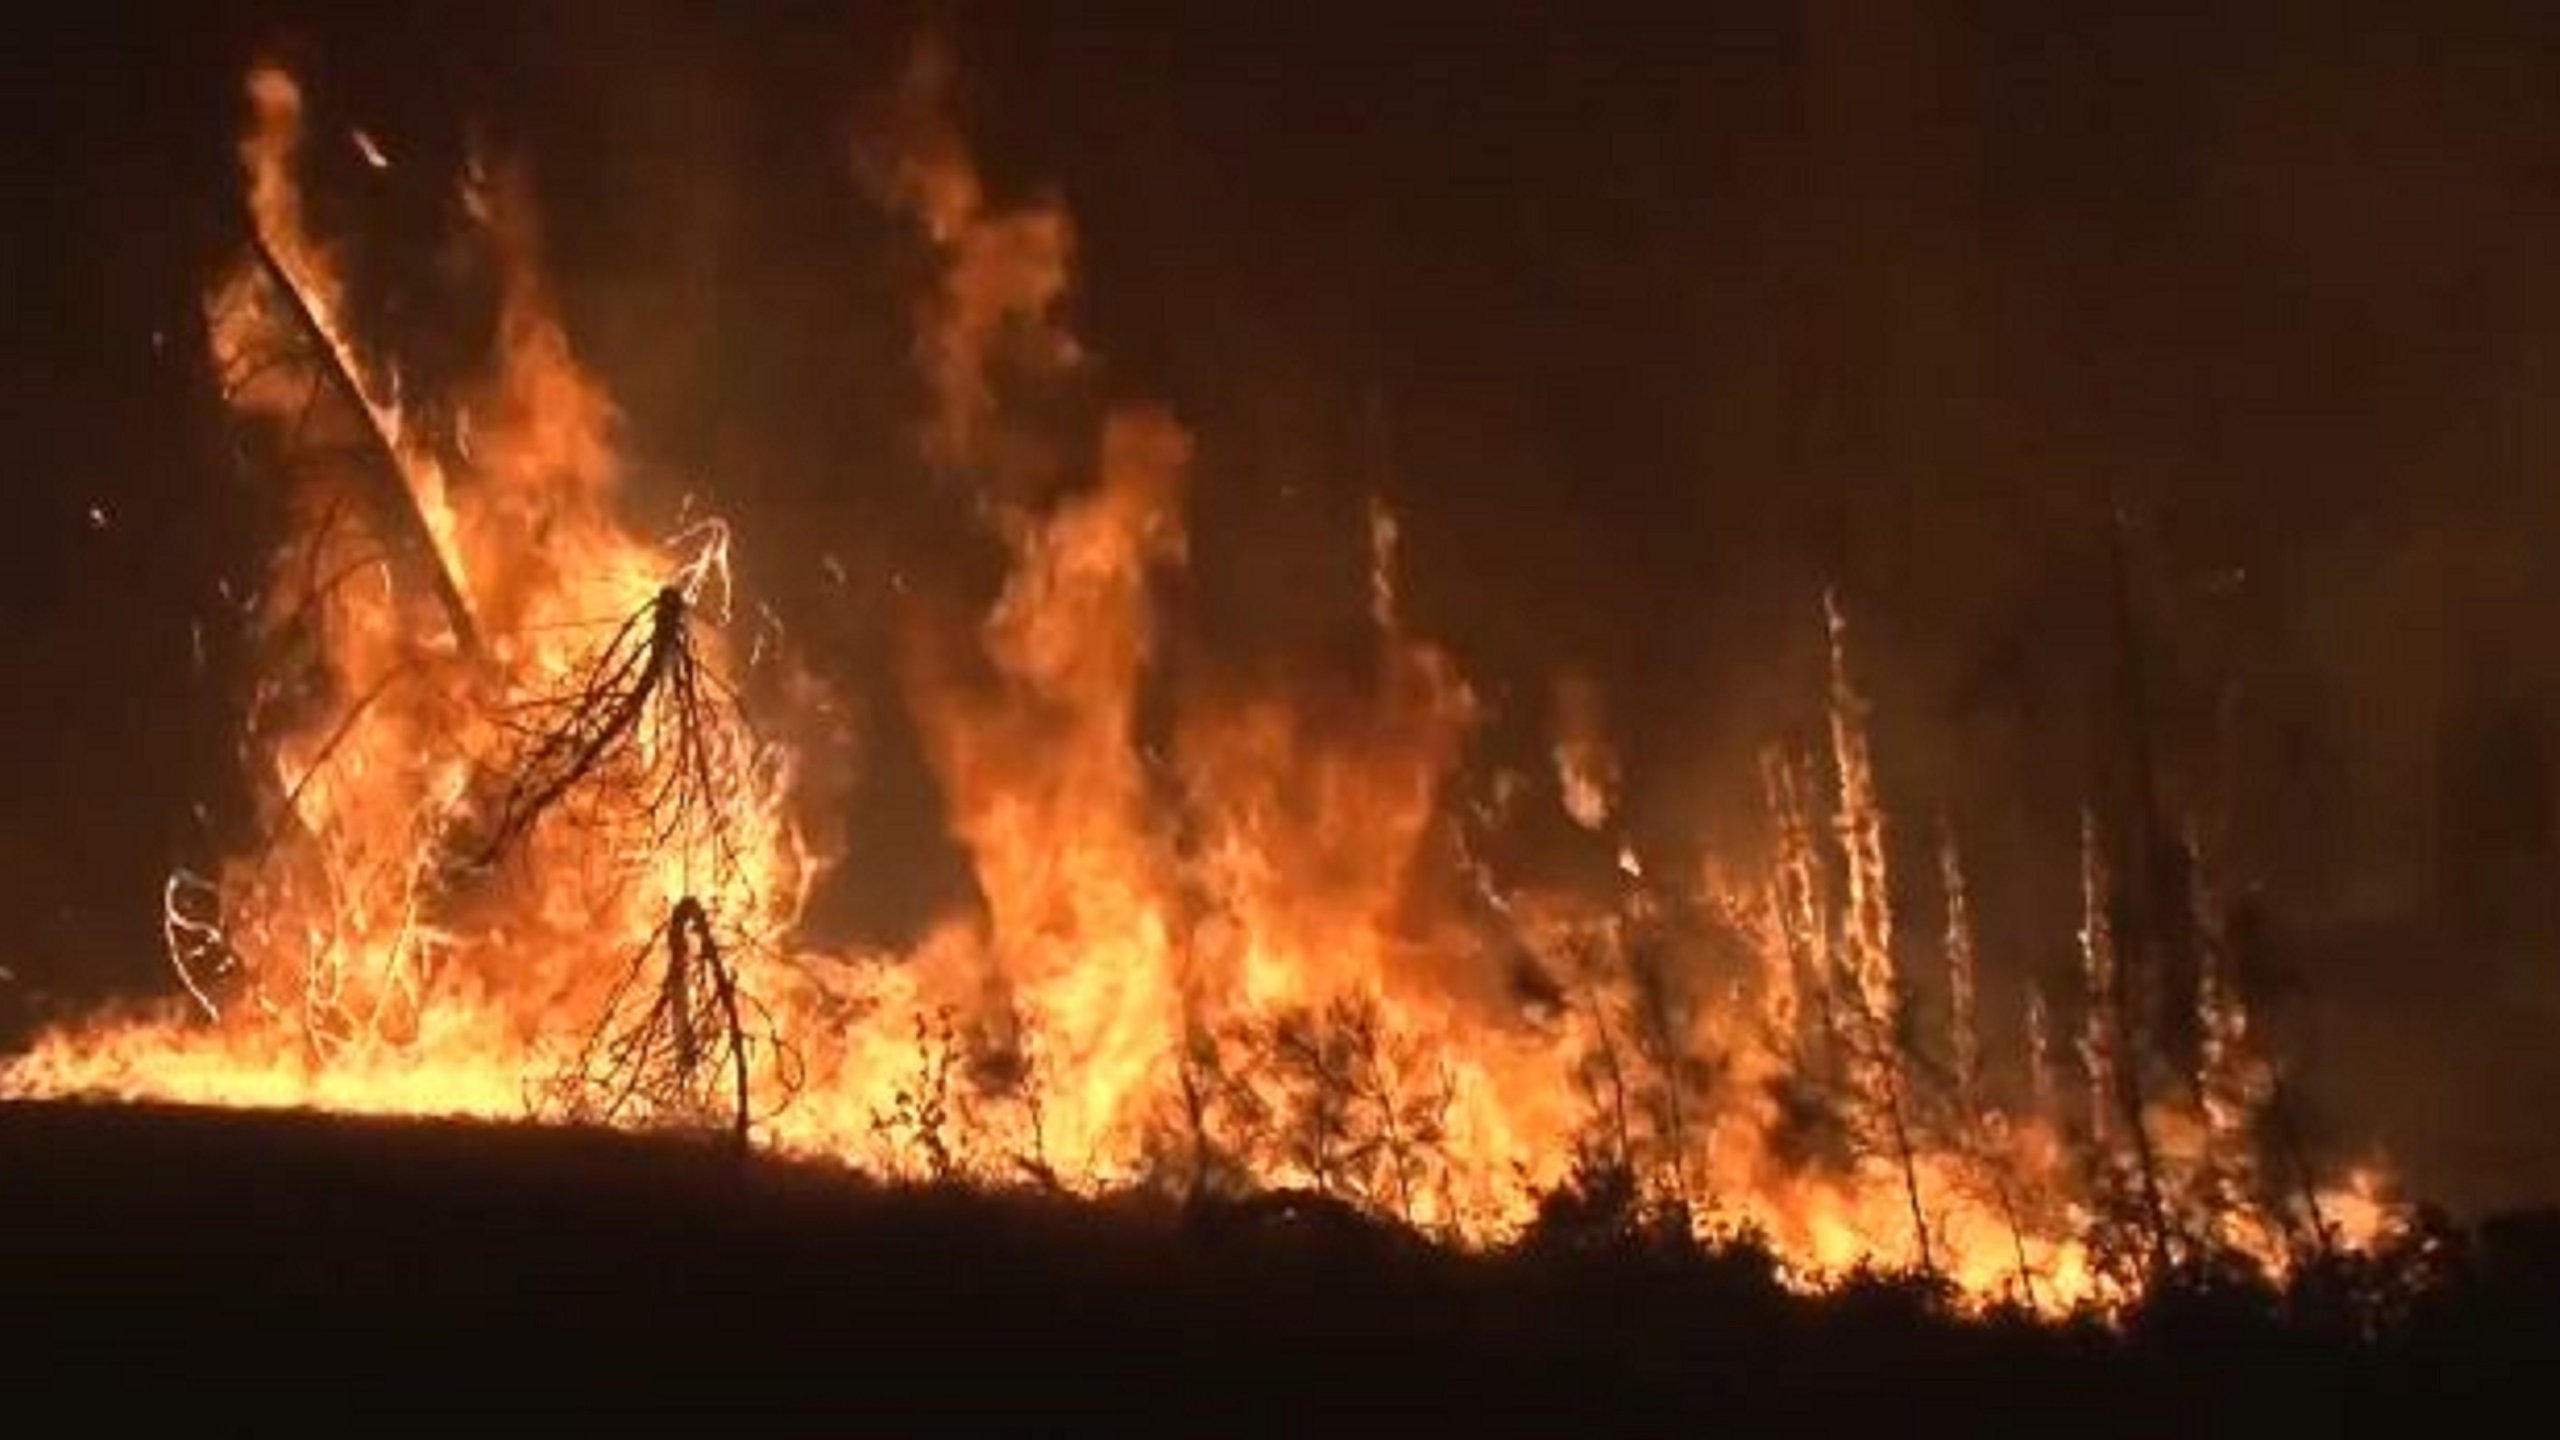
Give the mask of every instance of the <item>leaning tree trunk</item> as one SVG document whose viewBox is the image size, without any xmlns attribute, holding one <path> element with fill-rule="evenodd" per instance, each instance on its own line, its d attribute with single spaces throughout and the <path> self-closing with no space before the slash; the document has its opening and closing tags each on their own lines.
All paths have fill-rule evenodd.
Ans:
<svg viewBox="0 0 2560 1440">
<path fill-rule="evenodd" d="M 251 233 L 251 251 L 310 343 L 314 364 L 323 379 L 358 416 L 370 463 L 357 465 L 360 498 L 374 527 L 404 570 L 433 596 L 459 649 L 476 662 L 483 657 L 482 645 L 467 601 L 446 565 L 406 478 L 407 470 L 399 449 L 359 379 L 356 357 L 346 351 L 323 325 L 295 277 L 261 235 Z"/>
</svg>

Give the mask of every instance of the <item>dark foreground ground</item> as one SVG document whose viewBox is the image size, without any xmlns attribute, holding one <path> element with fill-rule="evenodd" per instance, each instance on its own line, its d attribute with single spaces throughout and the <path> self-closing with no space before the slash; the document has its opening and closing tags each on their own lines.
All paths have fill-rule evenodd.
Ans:
<svg viewBox="0 0 2560 1440">
<path fill-rule="evenodd" d="M 177 1407 L 220 1429 L 341 1429 L 363 1412 L 577 1407 L 699 1416 L 739 1412 L 833 1417 L 795 1429 L 905 1432 L 928 1420 L 1003 1419 L 1037 1431 L 1107 1415 L 1118 1430 L 1217 1435 L 1394 1411 L 1433 1434 L 1490 1420 L 1549 1433 L 2373 1432 L 2411 1402 L 2447 1421 L 2520 1396 L 2527 1431 L 2550 1424 L 2550 1373 L 2560 1361 L 2560 1219 L 2525 1216 L 2445 1237 L 2431 1284 L 2373 1341 L 2332 1291 L 2285 1297 L 2228 1289 L 2162 1303 L 2127 1329 L 1951 1320 L 1914 1283 L 1879 1281 L 1815 1301 L 1785 1296 L 1754 1252 L 1648 1244 L 1586 1219 L 1501 1256 L 1460 1257 L 1307 1203 L 1201 1209 L 879 1188 L 828 1170 L 734 1160 L 702 1148 L 588 1133 L 128 1108 L 0 1104 L 0 1380 L 39 1415 L 65 1397 L 92 1423 Z"/>
</svg>

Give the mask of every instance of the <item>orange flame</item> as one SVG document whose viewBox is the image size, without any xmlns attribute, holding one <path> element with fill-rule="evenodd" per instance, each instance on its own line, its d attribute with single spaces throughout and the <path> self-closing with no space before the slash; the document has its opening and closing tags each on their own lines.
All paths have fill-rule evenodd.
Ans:
<svg viewBox="0 0 2560 1440">
<path fill-rule="evenodd" d="M 172 879 L 166 912 L 171 954 L 199 1012 L 57 1030 L 0 1070 L 0 1092 L 503 1117 L 544 1112 L 545 1083 L 614 1008 L 688 901 L 712 918 L 670 965 L 717 950 L 762 1019 L 750 1123 L 761 1144 L 936 1179 L 1317 1188 L 1467 1242 L 1498 1240 L 1590 1165 L 1617 1167 L 1688 1224 L 1756 1228 L 1808 1284 L 1858 1261 L 1931 1262 L 1966 1294 L 2058 1307 L 2114 1293 L 2091 1241 L 2095 1198 L 2066 1119 L 2041 1102 L 2011 1113 L 1986 1093 L 1965 879 L 1948 840 L 1942 882 L 1958 1096 L 1931 1096 L 1908 1029 L 1880 797 L 1840 607 L 1830 602 L 1829 768 L 1773 751 L 1764 766 L 1776 844 L 1769 863 L 1667 885 L 1623 846 L 1620 889 L 1600 896 L 1507 888 L 1471 853 L 1465 755 L 1485 708 L 1450 653 L 1411 632 L 1398 589 L 1399 524 L 1383 502 L 1370 511 L 1372 631 L 1362 673 L 1325 683 L 1182 677 L 1165 754 L 1150 745 L 1138 702 L 1158 670 L 1155 581 L 1183 563 L 1192 439 L 1168 412 L 1138 405 L 1028 451 L 1005 434 L 1011 389 L 1058 383 L 1092 359 L 1060 319 L 1074 246 L 1062 208 L 996 204 L 947 110 L 948 59 L 928 48 L 910 71 L 870 180 L 931 246 L 937 274 L 916 309 L 926 458 L 969 479 L 1009 575 L 972 634 L 915 625 L 900 678 L 983 903 L 904 955 L 810 953 L 794 929 L 816 863 L 790 820 L 794 758 L 716 705 L 610 733 L 632 756 L 590 766 L 602 793 L 524 821 L 521 843 L 491 865 L 469 863 L 527 742 L 636 615 L 665 615 L 715 690 L 742 680 L 726 640 L 729 531 L 714 521 L 659 541 L 624 528 L 613 404 L 577 361 L 543 283 L 525 186 L 504 174 L 469 181 L 503 282 L 495 350 L 443 445 L 413 424 L 345 328 L 341 268 L 307 230 L 294 165 L 304 130 L 301 90 L 281 69 L 254 69 L 242 159 L 255 234 L 280 274 L 246 261 L 208 295 L 215 365 L 245 422 L 302 415 L 323 362 L 360 391 L 334 424 L 374 426 L 481 643 L 465 648 L 351 494 L 344 463 L 291 467 L 294 527 L 274 561 L 265 629 L 275 641 L 250 737 L 269 774 L 263 841 L 210 876 Z M 2208 971 L 2202 1115 L 2160 1107 L 2163 1164 L 2206 1228 L 2280 1268 L 2282 1223 L 2232 1155 L 2267 1098 L 2236 994 Z M 1587 685 L 1559 689 L 1554 762 L 1572 820 L 1606 827 L 1623 780 Z M 675 819 L 616 799 L 686 745 L 710 781 Z M 2329 1231 L 2352 1244 L 2395 1223 L 2375 1175 L 2323 1193 Z M 2091 834 L 2084 954 L 2093 995 L 2113 986 L 2104 867 Z M 2093 1011 L 2081 1058 L 2101 1098 L 2130 1055 Z M 2030 1009 L 2035 1086 L 2050 1085 L 2042 1002 Z M 297 298 L 326 355 L 295 352 Z"/>
</svg>

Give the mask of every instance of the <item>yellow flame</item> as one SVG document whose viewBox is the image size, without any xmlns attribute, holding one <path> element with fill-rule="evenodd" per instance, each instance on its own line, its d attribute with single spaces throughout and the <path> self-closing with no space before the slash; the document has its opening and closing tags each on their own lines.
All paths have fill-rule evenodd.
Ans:
<svg viewBox="0 0 2560 1440">
<path fill-rule="evenodd" d="M 1830 599 L 1829 769 L 1774 750 L 1763 767 L 1775 840 L 1767 863 L 1706 868 L 1684 894 L 1620 840 L 1622 885 L 1601 896 L 1507 888 L 1470 851 L 1464 756 L 1485 709 L 1450 653 L 1411 631 L 1398 591 L 1399 524 L 1383 502 L 1368 512 L 1371 635 L 1358 675 L 1184 676 L 1163 754 L 1148 745 L 1139 699 L 1157 670 L 1157 580 L 1185 563 L 1192 437 L 1163 409 L 1130 405 L 1029 455 L 1003 437 L 1007 387 L 1057 381 L 1090 358 L 1062 320 L 1073 232 L 1056 204 L 993 200 L 947 110 L 948 60 L 928 49 L 911 69 L 872 183 L 933 248 L 937 274 L 916 310 L 927 458 L 967 474 L 1008 577 L 973 629 L 914 620 L 899 675 L 981 902 L 905 954 L 813 954 L 794 935 L 815 861 L 792 823 L 794 756 L 715 715 L 702 736 L 635 722 L 623 784 L 689 742 L 716 771 L 712 818 L 625 813 L 597 801 L 536 821 L 497 864 L 465 864 L 469 838 L 491 824 L 508 760 L 632 617 L 675 604 L 710 676 L 741 682 L 728 638 L 731 532 L 715 520 L 654 540 L 623 524 L 614 405 L 580 365 L 545 287 L 528 195 L 504 168 L 472 170 L 469 203 L 503 278 L 495 348 L 480 379 L 455 396 L 451 472 L 343 331 L 343 271 L 308 230 L 293 165 L 304 131 L 300 88 L 279 68 L 254 69 L 242 166 L 255 227 L 381 435 L 483 642 L 475 656 L 452 644 L 327 465 L 289 475 L 294 526 L 272 563 L 267 690 L 249 737 L 269 779 L 263 841 L 210 876 L 172 879 L 166 934 L 195 1011 L 63 1028 L 0 1068 L 0 1091 L 505 1118 L 541 1110 L 544 1081 L 610 1009 L 683 900 L 700 902 L 773 1040 L 753 1078 L 757 1141 L 899 1173 L 999 1183 L 1030 1175 L 1084 1190 L 1136 1182 L 1317 1187 L 1467 1242 L 1513 1234 L 1584 1163 L 1615 1163 L 1701 1224 L 1756 1227 L 1807 1285 L 1862 1261 L 1932 1262 L 1967 1295 L 2061 1306 L 2112 1293 L 2089 1241 L 2092 1196 L 2059 1116 L 2041 1103 L 2013 1115 L 1980 1096 L 1967 885 L 1949 839 L 1942 865 L 1962 1104 L 1931 1113 L 1903 1036 L 1885 822 L 1839 604 Z M 2238 997 L 2210 974 L 2204 1115 L 2158 1107 L 2163 1165 L 2230 1241 L 2281 1267 L 2277 1228 L 2225 1162 L 2259 1104 Z M 215 362 L 244 421 L 288 419 L 308 400 L 294 366 L 257 363 L 292 348 L 291 296 L 246 262 L 207 296 Z M 1558 692 L 1554 759 L 1565 807 L 1587 829 L 1607 824 L 1622 780 L 1592 689 L 1570 681 Z M 2379 1235 L 2395 1213 L 2377 1172 L 2319 1195 L 2342 1243 Z M 2095 831 L 2085 847 L 2090 991 L 2113 985 Z M 2081 1058 L 2100 1095 L 2121 1055 L 2093 1018 Z M 2042 1004 L 2031 1007 L 2031 1075 L 2048 1084 Z M 1844 1118 L 1844 1149 L 1806 1115 Z"/>
</svg>

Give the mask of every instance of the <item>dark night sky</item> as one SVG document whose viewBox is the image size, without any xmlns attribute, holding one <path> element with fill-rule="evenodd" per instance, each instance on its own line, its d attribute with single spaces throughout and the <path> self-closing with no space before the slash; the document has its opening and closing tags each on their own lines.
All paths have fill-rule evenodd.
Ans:
<svg viewBox="0 0 2560 1440">
<path fill-rule="evenodd" d="M 2390 1140 L 2421 1185 L 2464 1202 L 2560 1194 L 2560 1150 L 2540 1099 L 2560 1083 L 2560 905 L 2555 905 L 2555 467 L 2560 438 L 2560 19 L 2536 6 L 1819 3 L 1722 6 L 944 6 L 981 149 L 1015 194 L 1053 185 L 1077 215 L 1086 269 L 1076 308 L 1117 393 L 1166 396 L 1203 439 L 1178 650 L 1227 657 L 1290 653 L 1358 614 L 1360 487 L 1375 483 L 1405 514 L 1416 609 L 1504 707 L 1486 758 L 1529 761 L 1542 688 L 1568 662 L 1607 685 L 1635 783 L 1634 823 L 1666 844 L 1745 810 L 1751 747 L 1809 713 L 1823 580 L 1849 596 L 1881 718 L 1886 783 L 1912 817 L 1944 804 L 1975 845 L 1991 932 L 2013 976 L 2066 962 L 2075 809 L 2110 786 L 2121 751 L 2104 516 L 2120 506 L 2169 768 L 2186 798 L 2228 811 L 2233 860 L 2304 992 L 2289 1023 L 2325 1112 Z M 192 294 L 235 231 L 233 94 L 250 45 L 278 38 L 309 59 L 322 101 L 429 175 L 475 117 L 535 165 L 578 343 L 619 395 L 650 473 L 700 477 L 742 527 L 753 581 L 872 714 L 849 840 L 871 863 L 828 922 L 891 937 L 948 889 L 927 786 L 900 736 L 878 608 L 829 589 L 819 563 L 933 569 L 960 527 L 905 452 L 907 255 L 850 178 L 859 103 L 893 67 L 914 14 L 888 7 L 88 7 L 8 46 L 10 223 L 0 241 L 12 508 L 3 565 L 12 823 L 0 835 L 1 958 L 24 996 L 157 986 L 157 877 L 207 847 L 193 804 L 224 805 L 230 697 L 213 587 L 254 572 L 260 538 L 195 359 Z"/>
</svg>

